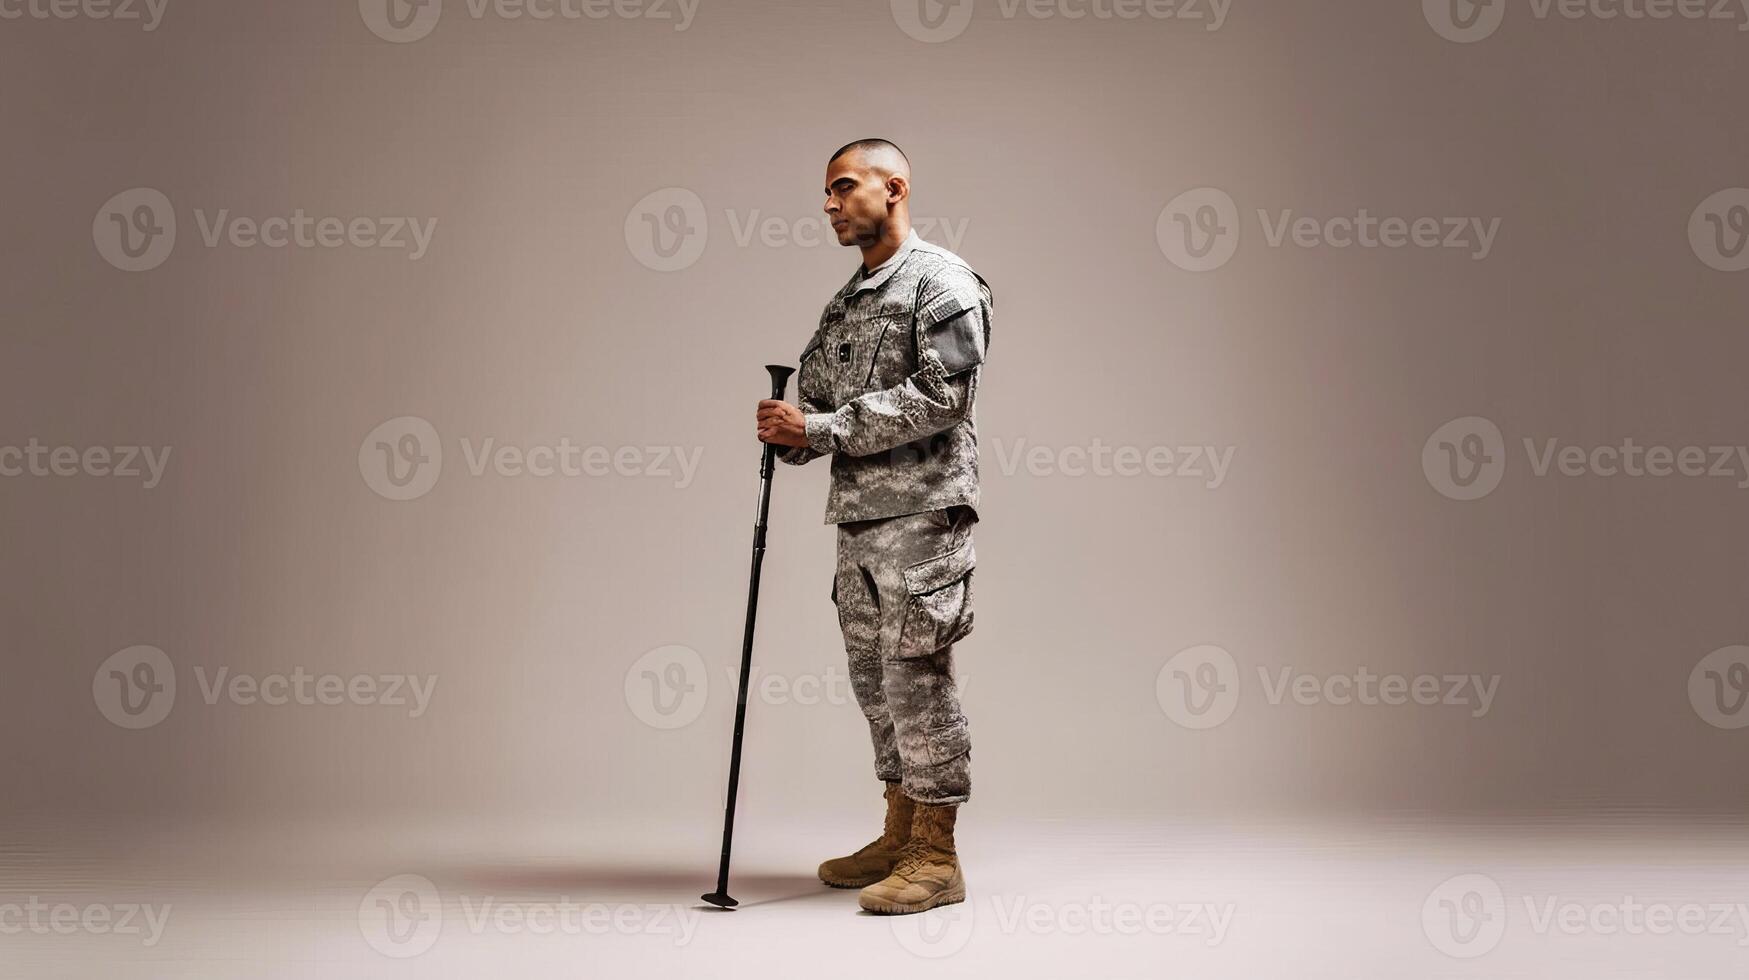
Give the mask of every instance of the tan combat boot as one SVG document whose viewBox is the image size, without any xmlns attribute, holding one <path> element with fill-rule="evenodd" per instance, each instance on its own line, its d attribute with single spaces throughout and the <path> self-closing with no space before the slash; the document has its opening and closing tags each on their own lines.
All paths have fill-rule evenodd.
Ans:
<svg viewBox="0 0 1749 980">
<path fill-rule="evenodd" d="M 915 808 L 911 838 L 901 850 L 900 859 L 890 876 L 863 889 L 859 896 L 860 907 L 871 912 L 893 914 L 915 913 L 941 905 L 962 902 L 965 898 L 965 884 L 958 862 L 953 837 L 957 805 L 934 806 L 918 803 Z"/>
<path fill-rule="evenodd" d="M 818 877 L 827 885 L 840 888 L 859 888 L 881 880 L 892 872 L 898 862 L 900 849 L 910 840 L 915 803 L 901 791 L 900 782 L 887 782 L 885 793 L 887 808 L 883 832 L 880 837 L 848 856 L 828 860 L 819 866 Z"/>
</svg>

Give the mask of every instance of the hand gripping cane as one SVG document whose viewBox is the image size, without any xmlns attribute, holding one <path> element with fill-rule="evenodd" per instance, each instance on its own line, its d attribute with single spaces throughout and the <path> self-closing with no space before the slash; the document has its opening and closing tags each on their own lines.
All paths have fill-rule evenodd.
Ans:
<svg viewBox="0 0 1749 980">
<path fill-rule="evenodd" d="M 700 896 L 705 901 L 723 908 L 733 908 L 739 903 L 727 893 L 732 839 L 758 598 L 776 446 L 765 442 L 763 449 L 759 500 L 753 542 L 750 579 L 728 781 L 720 862 L 716 891 Z M 782 400 L 792 368 L 780 365 L 765 365 L 772 382 L 772 400 Z"/>
</svg>

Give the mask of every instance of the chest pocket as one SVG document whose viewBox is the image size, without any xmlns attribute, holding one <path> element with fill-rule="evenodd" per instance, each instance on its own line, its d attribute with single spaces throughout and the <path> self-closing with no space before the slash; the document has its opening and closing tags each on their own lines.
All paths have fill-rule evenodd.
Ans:
<svg viewBox="0 0 1749 980">
<path fill-rule="evenodd" d="M 878 313 L 862 318 L 847 318 L 830 337 L 823 351 L 833 362 L 839 380 L 841 401 L 848 401 L 864 393 L 894 386 L 914 370 L 914 356 L 909 346 L 911 327 L 909 313 Z"/>
</svg>

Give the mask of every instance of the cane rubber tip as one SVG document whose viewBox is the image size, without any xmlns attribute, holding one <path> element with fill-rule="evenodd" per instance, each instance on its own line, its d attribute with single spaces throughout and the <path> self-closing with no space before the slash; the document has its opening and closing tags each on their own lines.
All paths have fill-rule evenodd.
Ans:
<svg viewBox="0 0 1749 980">
<path fill-rule="evenodd" d="M 702 900 L 722 908 L 731 909 L 738 905 L 738 901 L 726 894 L 721 892 L 714 892 L 705 894 L 701 896 Z"/>
</svg>

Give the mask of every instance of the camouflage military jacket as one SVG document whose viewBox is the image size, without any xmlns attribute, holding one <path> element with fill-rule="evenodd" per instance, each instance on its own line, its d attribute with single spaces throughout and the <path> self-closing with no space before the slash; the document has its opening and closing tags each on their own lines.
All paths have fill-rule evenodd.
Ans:
<svg viewBox="0 0 1749 980">
<path fill-rule="evenodd" d="M 809 445 L 781 452 L 781 461 L 798 466 L 824 454 L 833 456 L 825 523 L 883 518 L 963 504 L 976 509 L 979 487 L 974 404 L 981 368 L 990 341 L 992 294 L 986 282 L 954 253 L 922 240 L 913 229 L 896 254 L 864 279 L 862 266 L 826 305 L 817 329 L 801 354 L 797 388 Z"/>
</svg>

